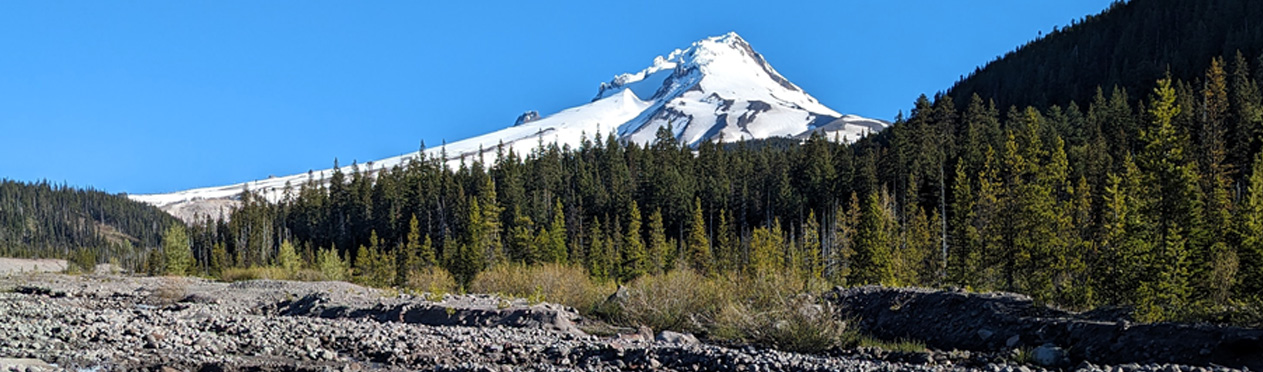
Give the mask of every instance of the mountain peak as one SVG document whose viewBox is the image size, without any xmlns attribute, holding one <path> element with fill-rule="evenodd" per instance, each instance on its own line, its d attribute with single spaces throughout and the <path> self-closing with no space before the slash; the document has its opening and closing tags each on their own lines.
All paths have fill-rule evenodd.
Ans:
<svg viewBox="0 0 1263 372">
<path fill-rule="evenodd" d="M 655 140 L 660 129 L 669 128 L 680 142 L 693 147 L 703 141 L 735 141 L 776 137 L 805 138 L 815 133 L 825 134 L 827 138 L 850 142 L 885 128 L 888 124 L 881 121 L 843 115 L 822 104 L 780 74 L 743 38 L 734 32 L 695 41 L 688 46 L 654 58 L 650 66 L 637 72 L 620 74 L 602 85 L 593 101 L 547 115 L 529 112 L 519 117 L 514 126 L 463 140 L 445 143 L 442 147 L 424 150 L 427 158 L 442 157 L 449 165 L 469 161 L 494 159 L 497 150 L 526 154 L 545 144 L 574 148 L 598 134 L 614 134 L 622 141 L 646 144 Z M 306 173 L 291 176 L 264 179 L 241 184 L 190 190 L 167 194 L 129 196 L 170 210 L 187 205 L 198 205 L 239 195 L 243 187 L 258 192 L 269 200 L 281 200 L 287 183 L 295 185 L 309 181 Z M 379 169 L 404 164 L 420 154 L 410 153 L 376 161 L 374 165 Z M 311 179 L 327 180 L 333 170 L 312 173 Z"/>
</svg>

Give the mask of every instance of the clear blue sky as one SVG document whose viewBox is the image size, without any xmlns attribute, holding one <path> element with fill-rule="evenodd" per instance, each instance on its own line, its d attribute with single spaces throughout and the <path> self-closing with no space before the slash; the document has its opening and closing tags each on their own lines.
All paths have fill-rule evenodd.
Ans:
<svg viewBox="0 0 1263 372">
<path fill-rule="evenodd" d="M 330 167 L 335 156 L 345 164 L 413 152 L 422 140 L 432 146 L 509 126 L 526 109 L 548 114 L 589 101 L 612 75 L 646 68 L 654 58 L 703 37 L 738 31 L 782 74 L 837 111 L 887 119 L 908 108 L 918 95 L 942 91 L 964 74 L 1048 30 L 1108 7 L 1109 0 L 1039 1 L 699 1 L 625 2 L 584 0 L 559 2 L 415 1 L 0 1 L 0 178 L 33 181 L 42 179 L 114 192 L 151 193 L 227 184 Z"/>
</svg>

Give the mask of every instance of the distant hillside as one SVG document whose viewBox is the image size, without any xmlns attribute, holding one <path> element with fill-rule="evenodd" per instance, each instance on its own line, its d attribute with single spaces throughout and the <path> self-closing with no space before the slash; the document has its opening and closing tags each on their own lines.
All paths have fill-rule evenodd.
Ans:
<svg viewBox="0 0 1263 372">
<path fill-rule="evenodd" d="M 128 199 L 125 195 L 115 195 L 90 189 L 86 190 L 50 184 L 46 182 L 28 183 L 0 179 L 0 256 L 68 258 L 74 252 L 86 250 L 96 254 L 92 255 L 103 261 L 124 255 L 132 255 L 118 249 L 154 247 L 160 245 L 162 232 L 166 227 L 181 222 L 155 207 Z"/>
<path fill-rule="evenodd" d="M 1231 58 L 1239 51 L 1252 60 L 1263 52 L 1263 2 L 1252 0 L 1136 0 L 1116 3 L 1099 15 L 1088 16 L 1066 28 L 1057 29 L 1040 39 L 1030 42 L 978 69 L 950 89 L 948 93 L 958 105 L 968 103 L 970 96 L 976 93 L 985 99 L 994 99 L 999 107 L 1064 105 L 1073 100 L 1081 104 L 1092 98 L 1098 85 L 1108 94 L 1113 86 L 1124 88 L 1135 98 L 1147 93 L 1153 83 L 1169 70 L 1174 77 L 1192 81 L 1205 70 L 1213 56 Z"/>
</svg>

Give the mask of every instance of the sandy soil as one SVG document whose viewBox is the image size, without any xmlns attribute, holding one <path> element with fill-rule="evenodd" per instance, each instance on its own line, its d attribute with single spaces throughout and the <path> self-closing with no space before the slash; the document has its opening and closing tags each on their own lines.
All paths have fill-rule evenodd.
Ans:
<svg viewBox="0 0 1263 372">
<path fill-rule="evenodd" d="M 58 259 L 27 259 L 5 258 L 0 258 L 0 275 L 37 272 L 60 272 L 65 270 L 67 266 L 67 261 Z"/>
</svg>

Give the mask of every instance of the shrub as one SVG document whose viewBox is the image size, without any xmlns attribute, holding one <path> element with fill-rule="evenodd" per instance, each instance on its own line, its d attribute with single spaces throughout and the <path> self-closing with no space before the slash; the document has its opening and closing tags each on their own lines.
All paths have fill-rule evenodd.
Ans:
<svg viewBox="0 0 1263 372">
<path fill-rule="evenodd" d="M 471 282 L 470 291 L 476 293 L 498 293 L 512 297 L 529 298 L 534 302 L 545 301 L 570 306 L 586 314 L 594 312 L 614 290 L 611 284 L 599 284 L 590 279 L 586 272 L 580 268 L 566 265 L 549 263 L 540 265 L 528 266 L 517 264 L 502 264 L 482 272 Z"/>
<path fill-rule="evenodd" d="M 859 336 L 855 331 L 847 329 L 847 323 L 840 319 L 839 315 L 828 302 L 820 302 L 808 295 L 786 297 L 774 306 L 766 308 L 757 308 L 743 303 L 732 303 L 725 307 L 715 323 L 716 336 L 736 341 L 752 342 L 794 352 L 817 353 L 838 347 L 853 345 Z"/>
<path fill-rule="evenodd" d="M 733 288 L 726 286 L 726 281 L 709 279 L 689 269 L 678 269 L 662 275 L 643 276 L 627 285 L 627 295 L 622 304 L 620 313 L 615 315 L 616 320 L 632 325 L 645 325 L 655 330 L 671 330 L 683 332 L 705 333 L 717 314 L 730 300 L 729 296 L 734 292 Z"/>
<path fill-rule="evenodd" d="M 230 282 L 261 279 L 290 280 L 290 274 L 283 269 L 278 267 L 250 267 L 248 268 L 227 268 L 222 270 L 220 277 L 221 280 Z"/>
<path fill-rule="evenodd" d="M 425 268 L 412 272 L 408 277 L 407 287 L 414 290 L 427 292 L 430 300 L 435 301 L 440 300 L 444 294 L 456 291 L 458 287 L 454 278 L 446 270 L 436 267 Z"/>
</svg>

